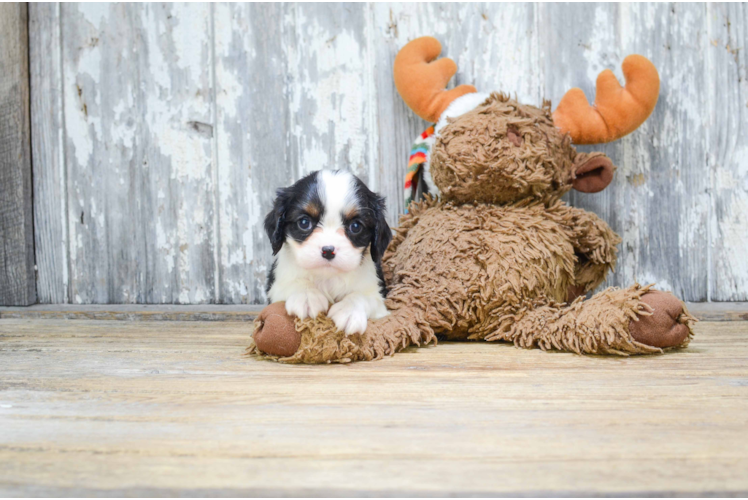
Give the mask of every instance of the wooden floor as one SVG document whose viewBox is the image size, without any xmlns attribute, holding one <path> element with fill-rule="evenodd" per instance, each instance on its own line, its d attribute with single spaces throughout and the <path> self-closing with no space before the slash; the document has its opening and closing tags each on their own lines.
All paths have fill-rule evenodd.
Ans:
<svg viewBox="0 0 748 500">
<path fill-rule="evenodd" d="M 436 347 L 413 350 L 382 361 L 344 366 L 289 366 L 243 357 L 251 324 L 238 322 L 176 322 L 0 319 L 0 495 L 150 495 L 552 495 L 625 494 L 748 495 L 748 322 L 698 323 L 698 334 L 690 349 L 661 356 L 628 358 L 592 357 L 518 350 L 511 346 L 480 343 L 444 343 Z"/>
</svg>

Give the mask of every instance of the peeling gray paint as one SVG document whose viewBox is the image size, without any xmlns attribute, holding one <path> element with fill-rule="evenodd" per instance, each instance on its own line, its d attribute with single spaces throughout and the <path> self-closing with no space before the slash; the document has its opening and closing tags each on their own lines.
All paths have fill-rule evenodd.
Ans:
<svg viewBox="0 0 748 500">
<path fill-rule="evenodd" d="M 628 53 L 642 53 L 654 61 L 662 76 L 661 99 L 652 117 L 640 130 L 616 143 L 590 148 L 605 151 L 619 167 L 613 185 L 598 195 L 572 194 L 568 200 L 602 215 L 624 238 L 618 268 L 607 282 L 612 285 L 655 282 L 689 300 L 748 300 L 748 262 L 743 255 L 748 245 L 748 167 L 746 55 L 748 12 L 744 4 L 218 4 L 30 4 L 30 25 L 36 237 L 39 300 L 49 303 L 261 303 L 271 256 L 261 223 L 277 189 L 318 168 L 348 168 L 386 196 L 393 225 L 402 209 L 401 186 L 411 142 L 427 125 L 406 108 L 393 88 L 391 69 L 395 54 L 409 39 L 428 34 L 437 36 L 461 69 L 451 85 L 470 82 L 482 90 L 503 90 L 528 103 L 557 102 L 568 88 L 579 86 L 593 99 L 596 74 L 609 67 L 621 78 L 620 63 Z"/>
</svg>

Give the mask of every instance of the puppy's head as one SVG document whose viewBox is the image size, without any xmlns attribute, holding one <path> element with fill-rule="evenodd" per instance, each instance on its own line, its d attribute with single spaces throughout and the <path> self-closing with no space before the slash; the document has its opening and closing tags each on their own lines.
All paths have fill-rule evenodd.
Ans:
<svg viewBox="0 0 748 500">
<path fill-rule="evenodd" d="M 348 272 L 360 265 L 368 250 L 374 262 L 379 262 L 392 237 L 392 233 L 385 219 L 385 200 L 371 191 L 356 177 L 348 172 L 323 170 L 308 175 L 290 187 L 278 190 L 274 206 L 265 219 L 265 229 L 270 239 L 274 255 L 286 245 L 300 267 L 311 270 L 317 269 L 338 272 Z"/>
</svg>

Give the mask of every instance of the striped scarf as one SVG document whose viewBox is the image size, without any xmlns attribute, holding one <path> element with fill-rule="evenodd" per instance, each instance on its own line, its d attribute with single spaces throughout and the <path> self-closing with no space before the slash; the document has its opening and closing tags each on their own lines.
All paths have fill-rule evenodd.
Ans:
<svg viewBox="0 0 748 500">
<path fill-rule="evenodd" d="M 405 213 L 408 213 L 408 207 L 412 201 L 418 201 L 422 198 L 422 194 L 430 191 L 433 187 L 433 183 L 431 179 L 429 165 L 429 153 L 434 141 L 434 126 L 431 126 L 417 137 L 411 149 L 404 186 Z"/>
</svg>

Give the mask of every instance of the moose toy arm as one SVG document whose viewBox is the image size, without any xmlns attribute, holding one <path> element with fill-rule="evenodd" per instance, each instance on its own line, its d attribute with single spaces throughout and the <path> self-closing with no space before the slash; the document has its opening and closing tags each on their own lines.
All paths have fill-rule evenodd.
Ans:
<svg viewBox="0 0 748 500">
<path fill-rule="evenodd" d="M 617 256 L 617 246 L 621 241 L 620 237 L 609 227 L 607 223 L 594 214 L 579 208 L 569 206 L 559 201 L 556 205 L 550 207 L 548 213 L 551 218 L 565 228 L 574 248 L 576 259 L 574 282 L 574 293 L 569 295 L 569 302 L 578 296 L 596 288 L 603 282 L 607 273 L 615 267 Z"/>
</svg>

